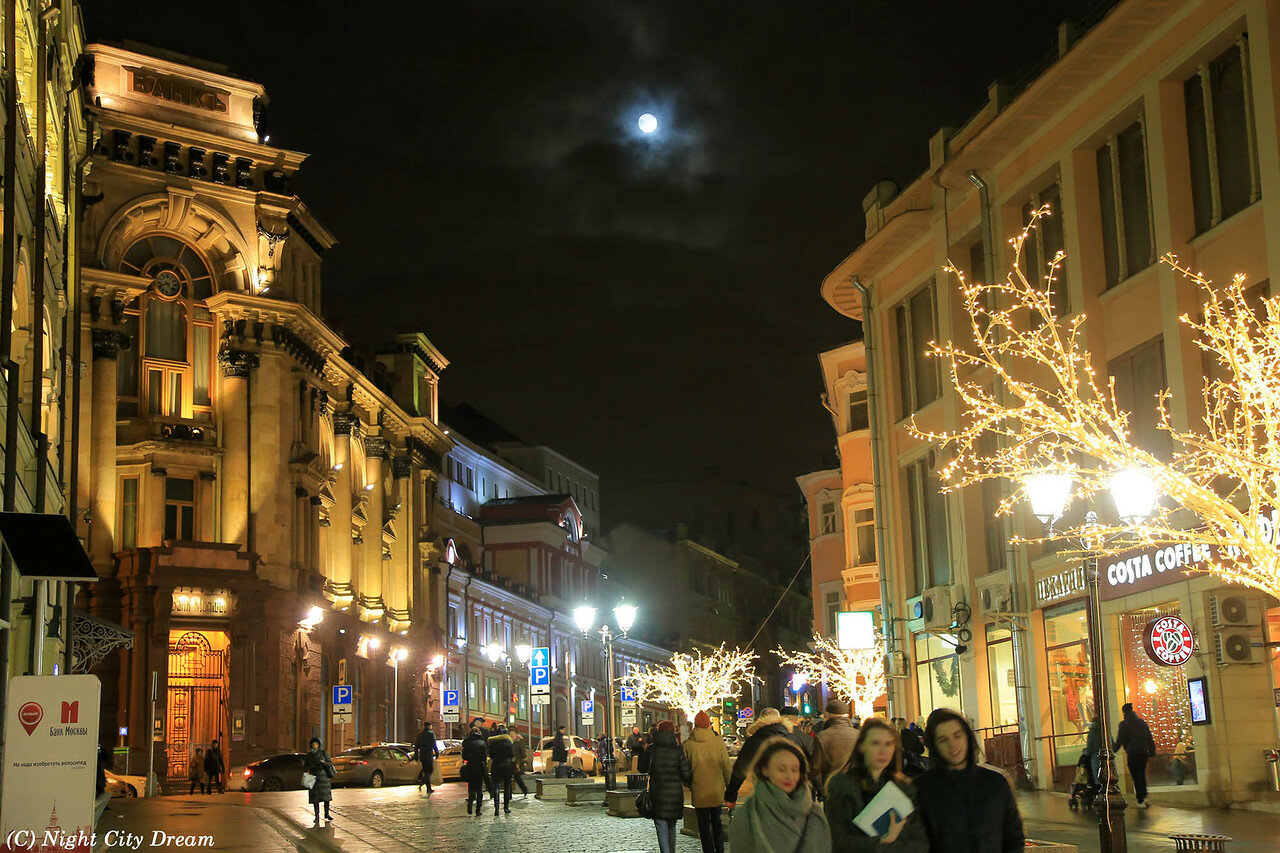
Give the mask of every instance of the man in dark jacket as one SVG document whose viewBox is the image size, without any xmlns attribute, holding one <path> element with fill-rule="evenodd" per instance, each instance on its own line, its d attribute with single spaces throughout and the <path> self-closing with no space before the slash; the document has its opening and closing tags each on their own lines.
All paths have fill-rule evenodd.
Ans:
<svg viewBox="0 0 1280 853">
<path fill-rule="evenodd" d="M 1123 718 L 1117 728 L 1117 735 L 1112 748 L 1113 753 L 1122 748 L 1126 751 L 1127 764 L 1133 781 L 1136 800 L 1139 807 L 1146 808 L 1147 787 L 1146 770 L 1149 759 L 1155 752 L 1156 747 L 1149 725 L 1136 714 L 1131 703 L 1126 703 L 1122 706 Z"/>
<path fill-rule="evenodd" d="M 480 813 L 485 783 L 487 776 L 486 762 L 488 757 L 488 752 L 484 735 L 479 727 L 473 727 L 462 743 L 461 756 L 463 764 L 460 770 L 460 776 L 468 785 L 467 812 L 472 815 L 472 805 L 474 800 L 474 814 L 478 817 Z"/>
<path fill-rule="evenodd" d="M 643 740 L 641 736 L 641 732 L 639 726 L 633 726 L 632 732 L 627 738 L 625 746 L 626 750 L 630 757 L 630 768 L 633 772 L 638 770 L 638 761 L 639 755 L 643 747 Z"/>
<path fill-rule="evenodd" d="M 487 739 L 487 747 L 491 766 L 490 770 L 493 782 L 492 792 L 494 801 L 494 815 L 499 815 L 497 793 L 500 788 L 503 795 L 503 807 L 506 814 L 510 814 L 510 804 L 512 796 L 512 786 L 515 773 L 515 751 L 513 742 L 504 726 L 498 725 Z"/>
<path fill-rule="evenodd" d="M 528 790 L 522 774 L 528 769 L 528 750 L 524 739 L 518 730 L 511 732 L 515 761 L 514 783 L 520 788 L 523 796 L 528 797 Z"/>
<path fill-rule="evenodd" d="M 567 740 L 568 736 L 563 725 L 557 727 L 557 731 L 552 744 L 551 759 L 556 768 L 556 772 L 559 773 L 559 768 L 567 763 L 569 757 Z"/>
<path fill-rule="evenodd" d="M 434 761 L 440 754 L 435 736 L 428 723 L 424 723 L 423 729 L 415 740 L 415 758 L 420 764 L 420 770 L 418 778 L 419 791 L 425 783 L 429 795 L 433 792 L 431 783 Z"/>
<path fill-rule="evenodd" d="M 735 761 L 730 781 L 725 794 L 725 801 L 731 804 L 736 803 L 738 792 L 751 768 L 755 756 L 763 742 L 774 736 L 789 736 L 792 732 L 783 724 L 780 712 L 773 708 L 764 708 L 759 713 L 755 722 L 748 730 L 748 736 Z"/>
<path fill-rule="evenodd" d="M 1025 840 L 1021 818 L 1009 783 L 998 771 L 980 765 L 977 739 L 967 719 L 947 708 L 932 711 L 927 721 L 924 740 L 930 751 L 931 767 L 915 780 L 922 815 L 933 853 L 1010 853 L 1024 850 Z"/>
<path fill-rule="evenodd" d="M 853 749 L 858 733 L 851 724 L 848 714 L 848 705 L 834 698 L 826 704 L 823 716 L 825 723 L 822 729 L 814 739 L 814 746 L 811 777 L 815 792 L 821 793 L 824 789 L 827 777 L 843 768 L 848 761 Z"/>
<path fill-rule="evenodd" d="M 225 787 L 223 777 L 225 770 L 221 749 L 218 741 L 214 739 L 205 754 L 205 769 L 208 779 L 208 790 L 211 794 L 216 784 L 220 793 L 225 793 Z"/>
</svg>

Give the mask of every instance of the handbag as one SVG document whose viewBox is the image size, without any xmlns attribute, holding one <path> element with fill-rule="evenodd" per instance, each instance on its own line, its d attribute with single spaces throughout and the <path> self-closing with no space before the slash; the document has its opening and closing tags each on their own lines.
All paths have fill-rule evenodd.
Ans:
<svg viewBox="0 0 1280 853">
<path fill-rule="evenodd" d="M 305 788 L 312 789 L 316 782 L 316 776 L 309 772 L 304 772 L 302 776 L 302 783 Z"/>
<path fill-rule="evenodd" d="M 635 802 L 638 814 L 643 818 L 653 818 L 653 810 L 651 792 L 649 786 L 649 776 L 646 780 L 646 788 L 637 795 Z"/>
<path fill-rule="evenodd" d="M 433 763 L 433 768 L 431 772 L 431 785 L 434 787 L 442 785 L 443 781 L 442 769 L 440 764 L 438 761 Z"/>
</svg>

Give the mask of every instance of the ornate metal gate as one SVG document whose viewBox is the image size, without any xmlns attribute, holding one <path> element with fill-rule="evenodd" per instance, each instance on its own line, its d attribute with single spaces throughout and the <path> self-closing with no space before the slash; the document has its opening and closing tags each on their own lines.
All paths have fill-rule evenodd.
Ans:
<svg viewBox="0 0 1280 853">
<path fill-rule="evenodd" d="M 177 632 L 172 632 L 169 653 L 166 724 L 168 778 L 187 779 L 192 754 L 196 746 L 206 747 L 226 731 L 227 705 L 228 653 L 227 647 L 214 650 L 205 631 L 188 631 L 173 639 Z"/>
</svg>

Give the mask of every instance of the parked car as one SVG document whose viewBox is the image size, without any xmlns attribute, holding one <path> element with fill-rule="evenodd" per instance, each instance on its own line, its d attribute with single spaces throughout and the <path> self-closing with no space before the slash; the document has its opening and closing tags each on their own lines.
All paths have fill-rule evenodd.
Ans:
<svg viewBox="0 0 1280 853">
<path fill-rule="evenodd" d="M 462 763 L 460 742 L 442 749 L 437 761 L 444 780 L 461 779 L 460 772 Z"/>
<path fill-rule="evenodd" d="M 602 765 L 591 745 L 582 737 L 565 735 L 568 741 L 569 765 L 592 775 L 598 775 L 602 770 Z M 532 772 L 550 772 L 553 768 L 551 756 L 554 737 L 548 737 L 543 740 L 540 748 L 534 751 L 532 761 Z"/>
<path fill-rule="evenodd" d="M 388 784 L 414 783 L 419 775 L 420 765 L 408 752 L 399 746 L 364 746 L 347 750 L 332 758 L 337 773 L 332 781 L 334 785 L 365 785 L 376 788 Z"/>
<path fill-rule="evenodd" d="M 107 770 L 105 774 L 106 778 L 106 789 L 113 798 L 120 797 L 126 797 L 131 798 L 135 797 L 146 796 L 146 780 L 144 776 L 137 776 L 120 774 Z"/>
<path fill-rule="evenodd" d="M 247 765 L 242 772 L 244 783 L 244 790 L 252 792 L 266 791 L 298 790 L 304 788 L 302 781 L 305 753 L 286 753 L 264 759 Z"/>
</svg>

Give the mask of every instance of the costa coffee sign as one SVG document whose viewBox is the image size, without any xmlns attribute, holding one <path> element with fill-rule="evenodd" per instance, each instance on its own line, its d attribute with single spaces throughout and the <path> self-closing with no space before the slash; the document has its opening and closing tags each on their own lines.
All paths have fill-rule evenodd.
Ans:
<svg viewBox="0 0 1280 853">
<path fill-rule="evenodd" d="M 1178 616 L 1163 616 L 1149 622 L 1143 631 L 1143 642 L 1145 651 L 1152 660 L 1161 665 L 1172 667 L 1182 666 L 1191 658 L 1195 649 L 1194 635 L 1189 625 Z"/>
</svg>

